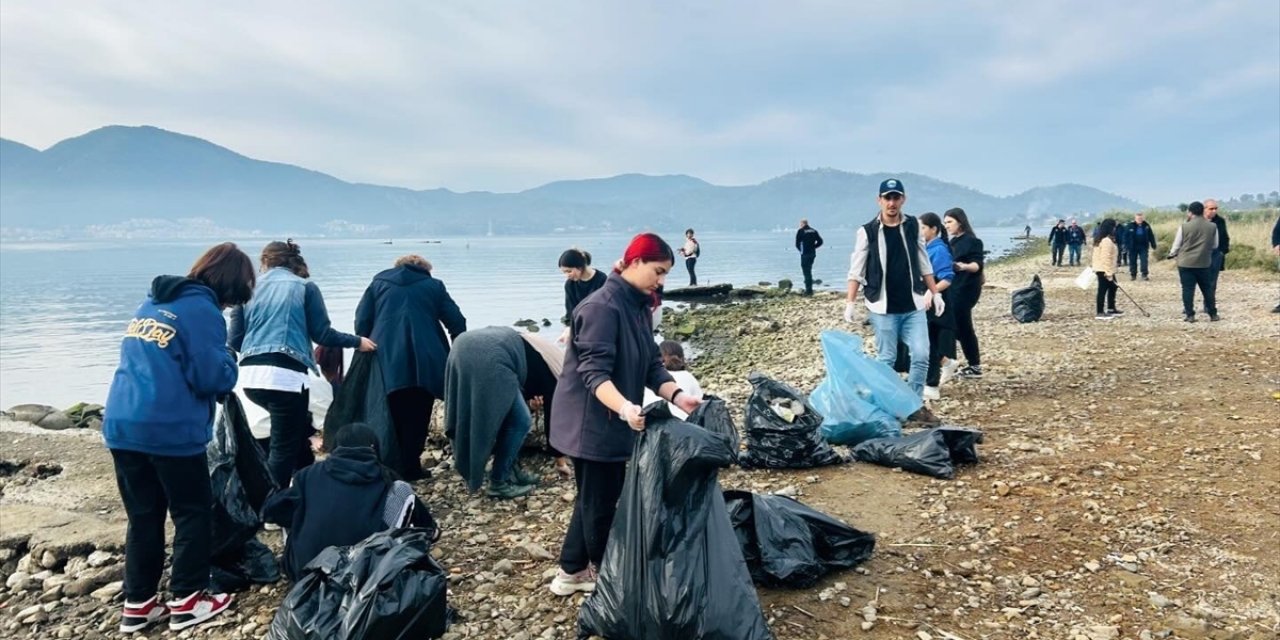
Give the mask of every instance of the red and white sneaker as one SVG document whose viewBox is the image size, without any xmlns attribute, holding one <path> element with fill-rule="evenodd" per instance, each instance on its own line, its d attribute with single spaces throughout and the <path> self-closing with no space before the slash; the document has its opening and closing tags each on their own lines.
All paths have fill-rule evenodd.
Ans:
<svg viewBox="0 0 1280 640">
<path fill-rule="evenodd" d="M 143 629 L 169 615 L 169 611 L 164 604 L 159 603 L 158 596 L 154 596 L 143 603 L 133 603 L 126 601 L 123 608 L 120 629 L 120 633 L 133 633 Z"/>
<path fill-rule="evenodd" d="M 185 629 L 209 620 L 229 607 L 232 601 L 232 596 L 228 594 L 211 594 L 205 591 L 198 591 L 180 600 L 172 600 L 167 603 L 170 615 L 169 628 L 175 631 Z"/>
</svg>

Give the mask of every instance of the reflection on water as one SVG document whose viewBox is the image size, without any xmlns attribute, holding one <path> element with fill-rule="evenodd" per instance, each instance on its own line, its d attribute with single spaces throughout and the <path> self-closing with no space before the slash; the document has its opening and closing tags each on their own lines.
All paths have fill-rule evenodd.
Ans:
<svg viewBox="0 0 1280 640">
<path fill-rule="evenodd" d="M 186 273 L 194 259 L 213 242 L 91 242 L 0 244 L 0 406 L 36 402 L 63 407 L 79 401 L 102 402 L 117 362 L 120 336 L 155 275 Z M 604 268 L 622 253 L 629 236 L 618 235 L 451 238 L 435 243 L 399 238 L 390 245 L 374 240 L 299 240 L 315 281 L 320 286 L 336 328 L 352 331 L 355 307 L 373 275 L 407 252 L 427 256 L 472 326 L 510 325 L 519 318 L 550 319 L 554 326 L 542 330 L 557 335 L 563 310 L 563 279 L 555 265 L 561 251 L 573 245 L 588 250 Z M 696 267 L 701 284 L 725 282 L 741 285 L 787 277 L 800 282 L 799 261 L 793 245 L 793 233 L 702 234 L 703 253 Z M 815 277 L 842 288 L 853 238 L 852 231 L 823 230 L 826 241 L 815 264 Z M 980 229 L 989 249 L 998 252 L 1007 249 L 1016 229 Z M 683 264 L 676 264 L 668 286 L 674 288 L 688 282 Z M 240 241 L 241 246 L 255 259 L 266 240 Z M 664 236 L 673 241 L 681 238 L 678 230 Z"/>
</svg>

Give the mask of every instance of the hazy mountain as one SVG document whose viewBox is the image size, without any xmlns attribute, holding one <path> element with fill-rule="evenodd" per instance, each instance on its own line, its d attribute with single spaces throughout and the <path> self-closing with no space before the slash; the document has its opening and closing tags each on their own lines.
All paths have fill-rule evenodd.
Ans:
<svg viewBox="0 0 1280 640">
<path fill-rule="evenodd" d="M 496 233 L 539 233 L 561 228 L 629 229 L 695 226 L 706 229 L 764 229 L 793 226 L 798 217 L 809 217 L 822 227 L 857 225 L 875 212 L 875 188 L 888 174 L 865 175 L 829 169 L 796 172 L 749 186 L 717 186 L 687 175 L 652 176 L 631 174 L 596 179 L 557 181 L 519 193 L 455 192 L 446 189 L 418 190 L 352 183 L 296 166 L 252 159 L 204 140 L 151 127 L 108 126 L 61 142 L 43 152 L 10 140 L 0 140 L 0 224 L 7 228 L 64 229 L 73 234 L 86 227 L 120 225 L 131 220 L 203 218 L 221 228 L 304 234 L 370 235 L 480 233 L 492 225 Z M 922 175 L 896 174 L 908 188 L 910 213 L 963 206 L 977 224 L 1029 220 L 1114 209 L 1138 209 L 1141 204 L 1079 184 L 1039 187 L 1014 196 L 998 197 Z"/>
</svg>

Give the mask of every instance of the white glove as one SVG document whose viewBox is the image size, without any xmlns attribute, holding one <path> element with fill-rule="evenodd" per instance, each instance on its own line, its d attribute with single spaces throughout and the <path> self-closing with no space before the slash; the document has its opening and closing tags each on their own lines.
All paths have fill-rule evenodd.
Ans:
<svg viewBox="0 0 1280 640">
<path fill-rule="evenodd" d="M 855 308 L 855 302 L 851 301 L 847 301 L 844 309 L 843 316 L 844 320 L 849 323 L 855 323 L 856 319 Z"/>
<path fill-rule="evenodd" d="M 944 314 L 946 306 L 945 300 L 942 295 L 934 295 L 932 302 L 936 317 Z"/>
<path fill-rule="evenodd" d="M 643 431 L 645 427 L 645 419 L 641 414 L 641 408 L 629 401 L 624 403 L 623 407 L 619 413 L 619 417 L 626 421 L 631 428 L 636 431 Z"/>
</svg>

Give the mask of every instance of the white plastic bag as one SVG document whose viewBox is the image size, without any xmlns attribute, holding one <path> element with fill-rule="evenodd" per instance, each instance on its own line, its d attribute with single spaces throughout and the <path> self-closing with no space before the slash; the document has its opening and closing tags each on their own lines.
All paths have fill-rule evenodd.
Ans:
<svg viewBox="0 0 1280 640">
<path fill-rule="evenodd" d="M 1096 278 L 1095 273 L 1092 268 L 1086 267 L 1075 280 L 1076 286 L 1083 290 L 1090 290 L 1096 282 Z"/>
<path fill-rule="evenodd" d="M 309 409 L 311 413 L 314 427 L 318 430 L 322 430 L 327 412 L 333 400 L 332 385 L 324 378 L 313 373 L 309 372 Z M 242 386 L 238 383 L 234 391 L 239 398 L 252 433 L 255 439 L 264 439 L 270 437 L 270 417 L 267 411 L 247 398 Z"/>
</svg>

